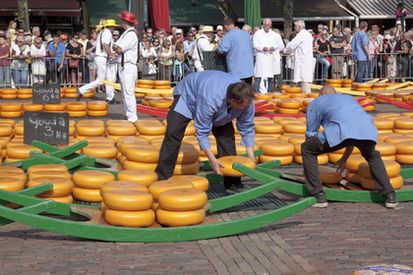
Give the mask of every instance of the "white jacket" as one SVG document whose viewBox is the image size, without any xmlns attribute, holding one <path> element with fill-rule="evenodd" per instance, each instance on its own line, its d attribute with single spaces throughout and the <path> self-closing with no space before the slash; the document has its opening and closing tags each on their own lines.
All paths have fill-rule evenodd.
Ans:
<svg viewBox="0 0 413 275">
<path fill-rule="evenodd" d="M 268 77 L 272 78 L 275 74 L 276 75 L 280 74 L 281 70 L 281 58 L 280 53 L 284 48 L 284 44 L 280 35 L 277 33 L 271 30 L 267 33 L 262 28 L 255 33 L 253 40 L 254 48 L 256 53 L 255 72 L 255 77 Z M 270 48 L 272 47 L 275 49 L 272 53 L 268 51 L 266 52 L 262 51 L 264 47 Z"/>
<path fill-rule="evenodd" d="M 295 59 L 294 70 L 294 82 L 312 82 L 313 80 L 315 61 L 313 55 L 313 37 L 307 30 L 303 29 L 295 36 L 295 38 L 286 45 L 284 52 L 288 54 L 294 54 Z"/>
</svg>

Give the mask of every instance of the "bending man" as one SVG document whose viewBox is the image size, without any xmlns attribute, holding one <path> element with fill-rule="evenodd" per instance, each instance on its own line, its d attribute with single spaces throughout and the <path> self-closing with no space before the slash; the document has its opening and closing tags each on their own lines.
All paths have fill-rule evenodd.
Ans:
<svg viewBox="0 0 413 275">
<path fill-rule="evenodd" d="M 335 164 L 338 165 L 337 173 L 341 173 L 344 171 L 346 162 L 355 147 L 359 149 L 362 155 L 369 165 L 372 176 L 379 186 L 381 195 L 385 198 L 385 206 L 388 208 L 394 208 L 398 205 L 395 194 L 379 152 L 375 150 L 378 133 L 370 115 L 365 112 L 355 99 L 347 95 L 337 94 L 334 88 L 327 86 L 320 91 L 321 96 L 313 101 L 307 108 L 307 124 L 306 141 L 301 145 L 304 169 L 304 174 L 306 178 L 306 186 L 310 195 L 314 195 L 317 201 L 316 207 L 327 207 L 327 201 L 324 194 L 317 162 L 317 156 L 321 154 L 332 152 L 346 147 L 345 152 L 341 159 Z M 318 131 L 321 125 L 324 129 L 323 133 Z"/>
<path fill-rule="evenodd" d="M 208 137 L 211 131 L 216 138 L 218 153 L 218 157 L 230 155 L 236 155 L 236 149 L 234 131 L 232 120 L 236 118 L 237 128 L 242 137 L 242 143 L 246 148 L 249 158 L 255 159 L 253 154 L 254 138 L 254 115 L 255 109 L 253 101 L 254 95 L 254 89 L 249 85 L 225 72 L 213 71 L 206 71 L 193 73 L 184 78 L 174 90 L 174 100 L 167 117 L 167 129 L 160 153 L 160 157 L 156 171 L 160 181 L 172 177 L 181 143 L 187 126 L 192 119 L 195 123 L 196 133 L 201 150 L 205 151 L 214 171 L 221 176 L 220 169 L 223 165 L 218 161 L 212 152 Z M 240 178 L 224 177 L 224 187 L 235 192 L 240 192 L 243 188 Z"/>
</svg>

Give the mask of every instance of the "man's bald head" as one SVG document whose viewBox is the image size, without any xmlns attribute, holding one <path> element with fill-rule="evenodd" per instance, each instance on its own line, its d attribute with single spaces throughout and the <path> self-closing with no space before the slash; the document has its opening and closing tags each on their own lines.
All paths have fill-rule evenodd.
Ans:
<svg viewBox="0 0 413 275">
<path fill-rule="evenodd" d="M 335 94 L 337 93 L 335 88 L 331 86 L 324 86 L 320 91 L 320 95 L 331 94 Z"/>
</svg>

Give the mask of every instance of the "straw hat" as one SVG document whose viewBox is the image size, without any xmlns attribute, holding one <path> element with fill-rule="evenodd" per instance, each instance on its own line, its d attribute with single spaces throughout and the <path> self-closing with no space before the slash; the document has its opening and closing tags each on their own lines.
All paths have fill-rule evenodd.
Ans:
<svg viewBox="0 0 413 275">
<path fill-rule="evenodd" d="M 107 19 L 105 22 L 105 27 L 118 27 L 120 26 L 116 24 L 116 20 L 112 19 Z"/>
<path fill-rule="evenodd" d="M 207 25 L 203 27 L 202 31 L 203 33 L 210 32 L 214 32 L 214 28 L 211 26 Z"/>
</svg>

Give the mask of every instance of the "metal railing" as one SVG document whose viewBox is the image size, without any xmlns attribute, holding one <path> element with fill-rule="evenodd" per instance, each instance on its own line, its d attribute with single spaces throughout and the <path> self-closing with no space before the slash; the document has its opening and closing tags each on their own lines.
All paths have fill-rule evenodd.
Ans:
<svg viewBox="0 0 413 275">
<path fill-rule="evenodd" d="M 29 87 L 38 82 L 47 83 L 59 83 L 64 87 L 80 86 L 85 83 L 92 81 L 96 78 L 96 66 L 93 61 L 82 58 L 78 59 L 78 65 L 74 66 L 67 57 L 61 65 L 60 61 L 50 57 L 46 57 L 41 59 L 33 59 L 19 60 L 7 59 L 11 66 L 3 66 L 4 59 L 0 59 L 0 88 L 11 87 Z M 378 78 L 396 82 L 401 81 L 413 81 L 413 55 L 398 53 L 381 53 L 372 57 L 367 63 L 363 79 L 365 81 Z M 314 75 L 313 82 L 323 84 L 325 79 L 354 79 L 358 68 L 358 64 L 352 60 L 351 54 L 331 54 L 329 55 L 314 55 Z M 171 65 L 165 65 L 157 59 L 151 59 L 141 57 L 138 64 L 139 72 L 139 79 L 169 80 L 173 83 L 179 83 L 184 76 L 194 71 L 192 61 L 178 62 L 173 58 Z M 280 64 L 281 68 L 281 77 L 284 84 L 290 84 L 294 78 L 294 64 L 295 60 L 293 55 L 282 55 Z"/>
</svg>

